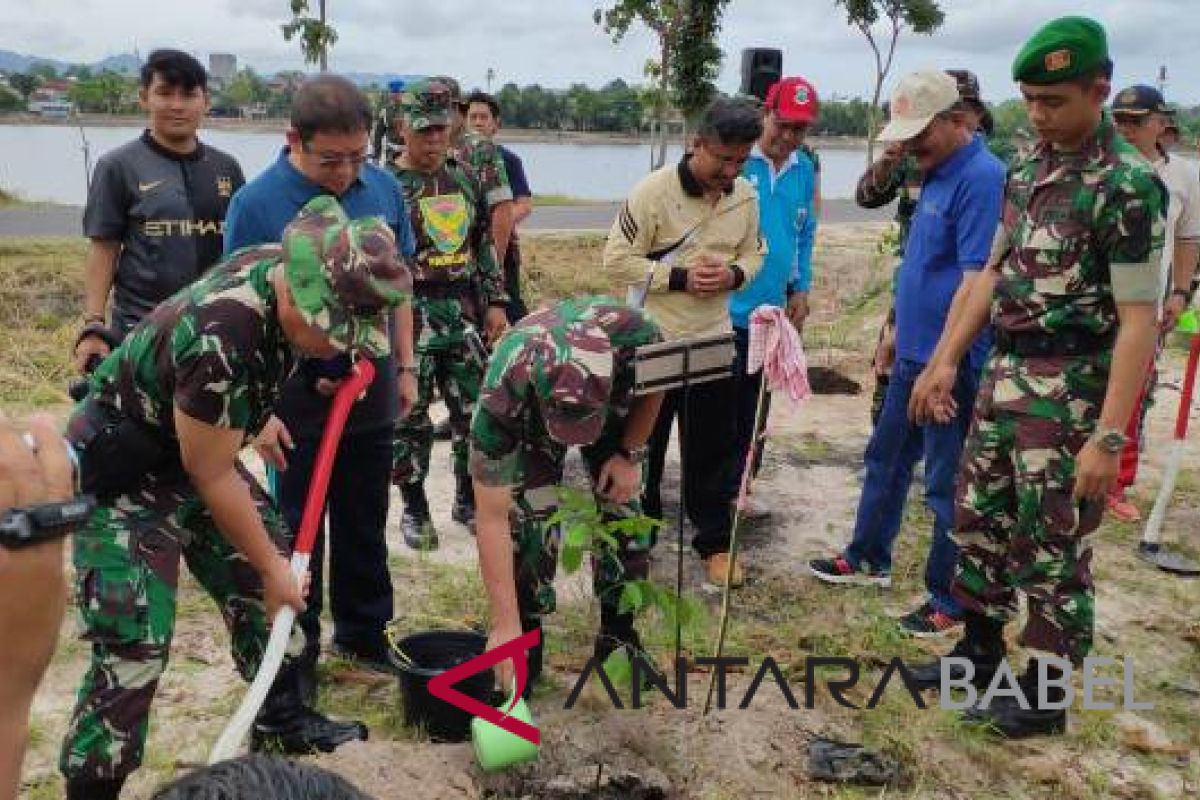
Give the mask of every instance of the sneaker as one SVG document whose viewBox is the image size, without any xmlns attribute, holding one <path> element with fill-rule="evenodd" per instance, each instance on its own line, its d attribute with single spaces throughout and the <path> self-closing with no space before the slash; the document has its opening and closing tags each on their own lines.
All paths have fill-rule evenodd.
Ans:
<svg viewBox="0 0 1200 800">
<path fill-rule="evenodd" d="M 723 589 L 730 562 L 729 553 L 720 551 L 704 559 L 708 584 Z M 744 572 L 740 563 L 735 560 L 733 564 L 733 570 L 730 580 L 730 588 L 740 588 L 744 583 Z"/>
<path fill-rule="evenodd" d="M 890 573 L 873 568 L 864 562 L 857 570 L 841 555 L 831 559 L 814 559 L 809 562 L 810 572 L 821 581 L 832 584 L 889 587 L 891 583 Z"/>
<path fill-rule="evenodd" d="M 1119 521 L 1126 523 L 1133 523 L 1140 522 L 1142 518 L 1140 511 L 1125 495 L 1124 491 L 1111 492 L 1107 497 L 1106 504 L 1109 513 Z"/>
<path fill-rule="evenodd" d="M 918 609 L 902 617 L 899 622 L 901 630 L 908 635 L 918 638 L 927 638 L 945 635 L 954 631 L 963 624 L 961 619 L 956 618 L 934 608 L 931 603 L 926 602 Z"/>
</svg>

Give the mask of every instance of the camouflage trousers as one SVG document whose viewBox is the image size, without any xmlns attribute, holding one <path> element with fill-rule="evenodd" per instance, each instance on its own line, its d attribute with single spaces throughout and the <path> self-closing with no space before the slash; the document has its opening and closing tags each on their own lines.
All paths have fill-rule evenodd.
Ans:
<svg viewBox="0 0 1200 800">
<path fill-rule="evenodd" d="M 1106 370 L 1089 359 L 1021 359 L 1011 356 L 993 356 L 978 400 L 960 468 L 956 500 L 955 539 L 962 550 L 953 594 L 963 607 L 1005 621 L 1015 615 L 1018 590 L 1027 596 L 1029 617 L 1019 642 L 1028 649 L 1070 659 L 1078 665 L 1091 650 L 1094 632 L 1094 587 L 1091 571 L 1092 549 L 1091 535 L 1098 529 L 1103 510 L 1103 502 L 1077 502 L 1072 498 L 1077 456 L 1095 429 L 1107 379 Z"/>
<path fill-rule="evenodd" d="M 474 318 L 470 304 L 458 298 L 425 299 L 418 295 L 414 302 L 414 316 L 417 368 L 418 397 L 409 415 L 397 424 L 393 453 L 393 483 L 398 486 L 422 484 L 428 474 L 433 442 L 433 426 L 428 413 L 436 389 L 446 404 L 453 436 L 452 449 L 454 475 L 467 476 L 469 452 L 467 434 L 482 380 L 483 368 L 472 357 L 464 341 L 465 324 Z"/>
<path fill-rule="evenodd" d="M 435 386 L 446 404 L 453 436 L 452 447 L 453 470 L 455 475 L 464 476 L 468 474 L 469 446 L 467 440 L 471 416 L 478 398 L 482 372 L 463 344 L 442 349 L 417 353 L 418 381 L 418 396 L 410 414 L 397 424 L 393 450 L 393 481 L 397 486 L 422 484 L 428 475 L 433 442 L 433 426 L 428 412 L 433 399 Z"/>
<path fill-rule="evenodd" d="M 246 681 L 254 678 L 268 637 L 260 577 L 255 570 L 217 529 L 204 504 L 188 483 L 153 487 L 117 497 L 111 504 L 101 505 L 74 538 L 75 594 L 83 639 L 91 644 L 92 652 L 61 753 L 59 770 L 71 780 L 125 778 L 142 764 L 151 704 L 168 659 L 175 623 L 180 557 L 215 603 L 231 636 L 231 651 L 236 668 Z M 290 537 L 281 516 L 249 473 L 241 470 L 269 533 L 281 553 L 290 553 Z M 289 658 L 302 652 L 304 633 L 297 627 L 288 646 Z"/>
<path fill-rule="evenodd" d="M 523 486 L 514 489 L 514 506 L 509 518 L 514 541 L 514 569 L 520 614 L 527 629 L 545 614 L 553 612 L 557 605 L 554 585 L 561 533 L 559 526 L 547 523 L 558 509 L 559 487 L 562 483 L 565 451 L 549 452 L 544 449 L 531 448 L 526 451 L 528 458 L 540 463 L 530 464 L 527 473 L 530 477 Z M 602 627 L 632 624 L 632 616 L 618 614 L 620 597 L 626 582 L 646 579 L 649 575 L 649 557 L 652 540 L 650 536 L 641 539 L 618 535 L 618 548 L 605 548 L 593 560 L 593 591 L 600 602 Z M 592 485 L 595 502 L 607 521 L 641 515 L 641 508 L 638 499 L 620 505 L 608 502 L 595 493 L 596 480 L 605 461 L 616 452 L 618 440 L 607 435 L 594 444 L 581 449 Z"/>
</svg>

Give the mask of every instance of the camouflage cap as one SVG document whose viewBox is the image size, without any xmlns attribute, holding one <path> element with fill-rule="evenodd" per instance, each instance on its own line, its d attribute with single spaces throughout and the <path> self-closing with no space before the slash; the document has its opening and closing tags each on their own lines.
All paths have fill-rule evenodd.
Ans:
<svg viewBox="0 0 1200 800">
<path fill-rule="evenodd" d="M 615 360 L 614 349 L 608 335 L 595 319 L 595 308 L 566 301 L 553 308 L 529 315 L 502 339 L 493 358 L 503 362 L 510 381 L 517 387 L 524 385 L 536 401 L 551 437 L 564 445 L 585 445 L 595 442 L 602 432 L 610 397 Z"/>
<path fill-rule="evenodd" d="M 449 125 L 451 117 L 450 109 L 451 99 L 450 89 L 439 79 L 418 80 L 406 86 L 401 105 L 403 114 L 407 124 L 417 131 L 431 127 Z"/>
<path fill-rule="evenodd" d="M 459 104 L 463 103 L 461 87 L 458 81 L 454 77 L 444 76 L 436 76 L 431 79 L 444 85 L 449 90 L 452 103 Z"/>
<path fill-rule="evenodd" d="M 371 217 L 349 220 L 337 200 L 330 195 L 321 195 L 308 202 L 285 230 L 283 236 L 284 271 L 295 304 L 306 321 L 327 334 L 335 346 L 344 351 L 361 350 L 374 357 L 386 355 L 390 350 L 385 312 L 405 301 L 410 295 L 412 283 L 411 273 L 398 256 L 394 234 L 381 217 Z"/>
</svg>

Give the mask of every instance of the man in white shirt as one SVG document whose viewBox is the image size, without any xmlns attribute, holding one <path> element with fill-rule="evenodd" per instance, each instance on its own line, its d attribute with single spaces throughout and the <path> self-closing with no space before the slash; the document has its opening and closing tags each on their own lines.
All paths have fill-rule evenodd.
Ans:
<svg viewBox="0 0 1200 800">
<path fill-rule="evenodd" d="M 1151 86 L 1135 85 L 1117 93 L 1112 109 L 1115 123 L 1121 135 L 1152 163 L 1169 193 L 1168 215 L 1162 261 L 1163 278 L 1171 292 L 1164 299 L 1160 315 L 1162 332 L 1166 334 L 1175 328 L 1179 318 L 1191 300 L 1191 286 L 1200 253 L 1200 179 L 1192 163 L 1170 156 L 1160 143 L 1170 123 L 1170 112 L 1160 92 Z M 1155 383 L 1156 370 L 1153 362 L 1149 367 L 1147 383 L 1127 431 L 1128 438 L 1116 487 L 1107 499 L 1108 510 L 1117 518 L 1126 522 L 1135 522 L 1141 519 L 1140 510 L 1125 497 L 1126 491 L 1136 480 L 1140 441 L 1146 407 L 1146 396 Z M 1157 548 L 1156 544 L 1142 543 L 1142 555 L 1154 555 L 1145 548 Z"/>
</svg>

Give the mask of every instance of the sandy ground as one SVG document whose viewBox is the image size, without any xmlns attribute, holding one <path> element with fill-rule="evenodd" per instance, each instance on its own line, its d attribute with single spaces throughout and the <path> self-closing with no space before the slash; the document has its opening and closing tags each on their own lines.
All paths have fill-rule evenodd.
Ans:
<svg viewBox="0 0 1200 800">
<path fill-rule="evenodd" d="M 1200 796 L 1198 698 L 1166 687 L 1173 681 L 1200 683 L 1200 585 L 1162 577 L 1131 557 L 1136 527 L 1107 525 L 1096 539 L 1100 649 L 1107 654 L 1129 653 L 1148 674 L 1140 683 L 1160 702 L 1155 711 L 1136 715 L 1074 715 L 1071 736 L 1047 743 L 992 745 L 938 712 L 907 709 L 894 691 L 877 712 L 849 712 L 818 692 L 814 709 L 790 710 L 769 679 L 749 707 L 701 715 L 707 674 L 690 675 L 688 711 L 678 711 L 657 697 L 643 710 L 613 710 L 593 683 L 570 712 L 562 706 L 588 654 L 597 613 L 586 572 L 559 578 L 560 611 L 547 621 L 549 676 L 532 705 L 544 738 L 540 762 L 497 777 L 480 773 L 468 745 L 431 745 L 401 725 L 395 683 L 335 662 L 325 668 L 322 704 L 335 715 L 369 717 L 373 739 L 315 759 L 380 798 L 589 797 L 755 798 L 862 797 L 960 797 L 1147 798 Z M 938 652 L 949 645 L 902 640 L 890 618 L 918 600 L 929 523 L 916 488 L 897 551 L 896 586 L 888 592 L 836 591 L 820 585 L 806 574 L 806 559 L 835 551 L 849 536 L 860 488 L 861 455 L 869 432 L 869 353 L 882 307 L 854 302 L 887 279 L 887 266 L 869 255 L 878 228 L 824 228 L 817 261 L 816 315 L 805 337 L 811 365 L 831 365 L 863 382 L 862 395 L 815 397 L 796 409 L 778 402 L 772 412 L 767 458 L 754 492 L 771 506 L 772 517 L 743 531 L 748 585 L 734 596 L 729 652 L 778 659 L 803 704 L 803 656 L 852 654 L 875 664 L 897 652 L 908 658 Z M 208 600 L 185 578 L 172 662 L 156 700 L 146 764 L 123 796 L 137 800 L 173 775 L 200 763 L 241 693 Z M 436 444 L 429 493 L 443 545 L 434 553 L 416 558 L 399 539 L 397 496 L 388 529 L 400 627 L 415 631 L 448 620 L 478 620 L 485 607 L 476 574 L 474 540 L 448 517 L 452 488 L 446 443 Z M 86 655 L 69 619 L 53 666 L 37 698 L 25 796 L 32 800 L 60 796 L 53 761 Z M 904 779 L 888 792 L 839 789 L 810 781 L 805 747 L 817 735 L 869 743 L 901 761 Z M 1166 386 L 1154 407 L 1138 497 L 1145 510 L 1157 485 L 1177 400 L 1182 358 L 1173 351 L 1165 366 Z M 683 553 L 684 588 L 706 611 L 701 623 L 684 638 L 694 655 L 710 651 L 720 599 L 700 589 L 700 563 L 690 551 Z M 1195 538 L 1200 451 L 1193 447 L 1167 524 L 1168 540 Z M 541 246 L 542 267 L 594 258 L 597 241 L 561 241 Z M 673 586 L 678 553 L 664 540 L 654 555 L 655 580 Z M 649 649 L 661 660 L 670 661 L 672 633 L 647 624 Z M 753 674 L 730 676 L 731 705 L 735 706 Z M 672 454 L 666 486 L 668 498 L 676 491 L 677 462 Z M 573 463 L 569 476 L 579 486 L 579 467 Z"/>
</svg>

